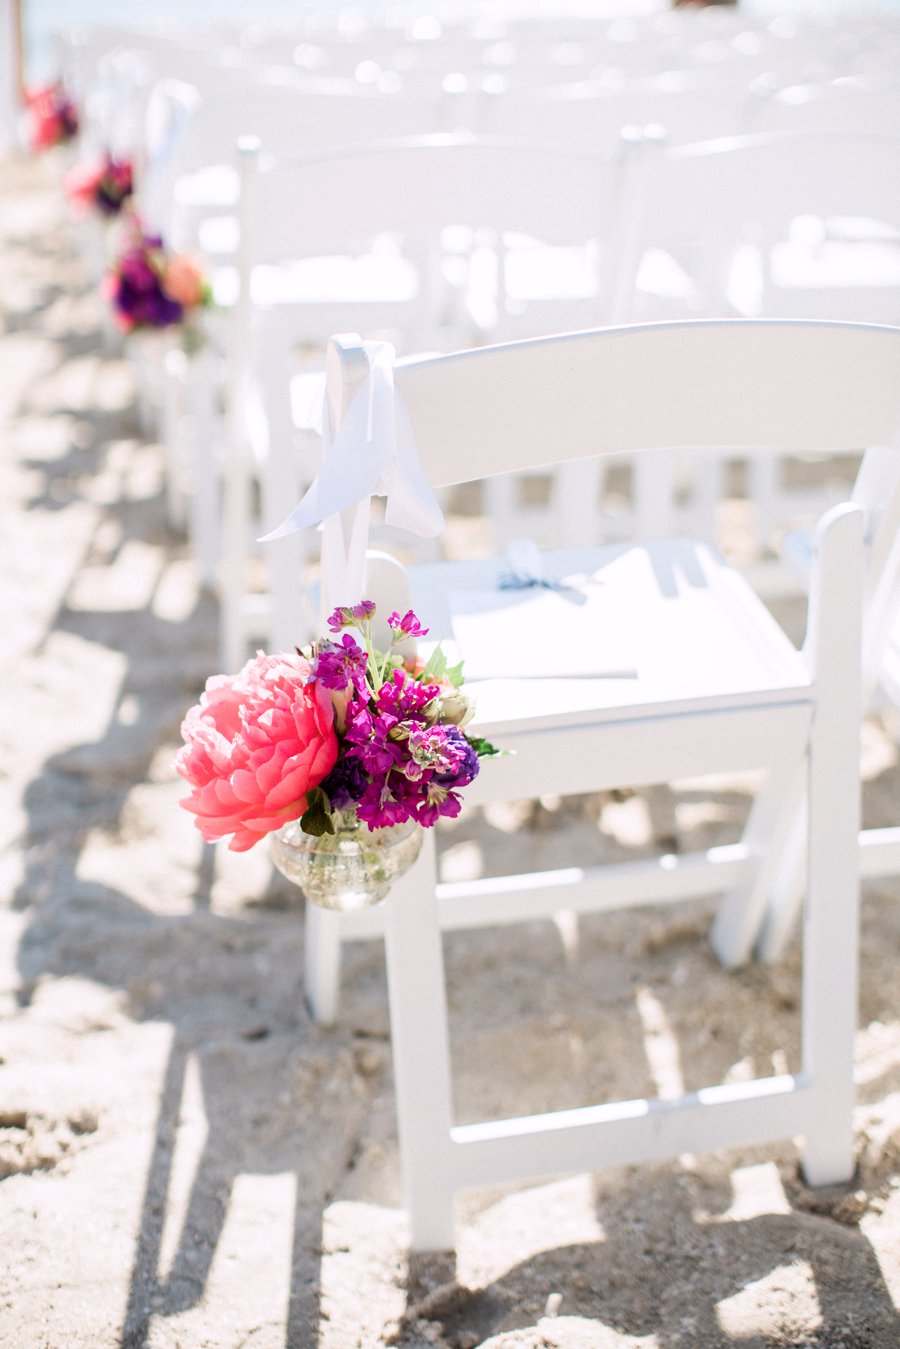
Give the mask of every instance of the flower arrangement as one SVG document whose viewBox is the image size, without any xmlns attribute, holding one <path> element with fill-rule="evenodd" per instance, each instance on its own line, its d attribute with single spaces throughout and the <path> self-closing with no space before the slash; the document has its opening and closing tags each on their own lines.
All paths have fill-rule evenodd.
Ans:
<svg viewBox="0 0 900 1349">
<path fill-rule="evenodd" d="M 327 622 L 332 635 L 292 654 L 257 654 L 236 677 L 211 677 L 198 705 L 189 710 L 181 729 L 185 743 L 175 761 L 176 770 L 193 788 L 183 803 L 207 842 L 231 836 L 230 849 L 245 852 L 262 837 L 296 820 L 304 834 L 319 837 L 335 833 L 335 816 L 350 811 L 370 832 L 409 823 L 431 828 L 442 817 L 456 817 L 461 807 L 460 792 L 478 775 L 480 759 L 498 753 L 488 742 L 464 732 L 474 708 L 462 691 L 461 666 L 450 668 L 438 646 L 426 661 L 402 656 L 400 648 L 427 633 L 413 612 L 389 614 L 390 643 L 387 651 L 375 650 L 372 637 L 375 603 L 367 600 L 351 607 L 337 607 Z"/>
<path fill-rule="evenodd" d="M 25 97 L 29 126 L 29 134 L 32 151 L 40 152 L 73 140 L 78 133 L 79 123 L 77 108 L 59 80 L 48 85 L 25 93 Z"/>
<path fill-rule="evenodd" d="M 112 307 L 114 319 L 121 331 L 128 333 L 136 329 L 158 329 L 180 325 L 189 333 L 188 323 L 197 311 L 212 304 L 211 288 L 198 260 L 188 254 L 168 252 L 160 235 L 147 232 L 135 217 L 124 231 L 120 252 L 102 285 L 102 293 Z"/>
<path fill-rule="evenodd" d="M 64 181 L 64 189 L 74 212 L 81 214 L 93 211 L 104 217 L 112 217 L 118 215 L 134 192 L 132 163 L 128 158 L 116 159 L 107 151 L 101 157 L 86 163 L 76 164 L 67 174 Z"/>
</svg>

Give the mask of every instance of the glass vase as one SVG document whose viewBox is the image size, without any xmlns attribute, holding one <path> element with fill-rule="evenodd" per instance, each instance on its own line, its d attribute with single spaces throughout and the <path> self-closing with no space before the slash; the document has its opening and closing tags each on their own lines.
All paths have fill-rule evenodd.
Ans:
<svg viewBox="0 0 900 1349">
<path fill-rule="evenodd" d="M 299 885 L 308 901 L 326 908 L 347 912 L 377 904 L 385 898 L 393 881 L 406 872 L 418 856 L 422 843 L 422 828 L 412 820 L 393 826 L 371 830 L 359 820 L 354 809 L 332 813 L 336 833 L 313 836 L 302 831 L 299 820 L 291 821 L 269 836 L 273 864 L 287 879 Z"/>
</svg>

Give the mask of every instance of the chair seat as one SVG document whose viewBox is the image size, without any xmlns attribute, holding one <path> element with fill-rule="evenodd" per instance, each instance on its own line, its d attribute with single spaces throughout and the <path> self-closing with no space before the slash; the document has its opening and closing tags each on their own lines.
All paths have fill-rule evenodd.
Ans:
<svg viewBox="0 0 900 1349">
<path fill-rule="evenodd" d="M 465 661 L 466 685 L 476 702 L 477 731 L 505 743 L 517 727 L 591 725 L 653 716 L 669 709 L 675 700 L 686 714 L 793 705 L 802 708 L 811 700 L 810 676 L 805 662 L 752 590 L 709 543 L 680 539 L 602 548 L 549 552 L 542 557 L 545 579 L 568 582 L 572 589 L 501 588 L 512 567 L 504 557 L 476 562 L 424 564 L 409 570 L 416 611 L 449 657 Z"/>
</svg>

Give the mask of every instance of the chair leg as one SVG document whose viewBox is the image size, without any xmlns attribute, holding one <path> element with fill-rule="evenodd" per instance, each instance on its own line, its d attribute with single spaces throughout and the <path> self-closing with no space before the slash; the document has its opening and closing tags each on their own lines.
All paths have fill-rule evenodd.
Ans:
<svg viewBox="0 0 900 1349">
<path fill-rule="evenodd" d="M 410 1244 L 413 1251 L 449 1249 L 454 1245 L 454 1168 L 450 1132 L 453 1118 L 444 965 L 436 896 L 436 861 L 434 839 L 428 830 L 417 864 L 395 886 L 387 902 L 385 938 L 400 1157 L 410 1224 Z"/>
<path fill-rule="evenodd" d="M 331 1026 L 336 1022 L 339 1001 L 341 952 L 340 915 L 307 902 L 304 925 L 304 974 L 306 999 L 313 1021 L 324 1026 Z"/>
<path fill-rule="evenodd" d="M 222 554 L 219 578 L 220 588 L 220 661 L 225 670 L 239 670 L 247 658 L 247 634 L 246 607 L 248 599 L 248 534 L 252 497 L 251 468 L 245 456 L 245 446 L 229 435 L 226 441 L 222 489 Z"/>
<path fill-rule="evenodd" d="M 851 1180 L 854 1169 L 852 1119 L 854 1100 L 853 1068 L 857 1010 L 858 972 L 860 773 L 859 769 L 861 706 L 860 652 L 862 549 L 862 513 L 851 507 L 837 508 L 822 551 L 821 592 L 810 597 L 810 616 L 819 704 L 810 734 L 807 853 L 807 894 L 803 939 L 803 1072 L 812 1085 L 815 1104 L 806 1138 L 802 1170 L 809 1185 L 837 1184 Z M 830 621 L 816 615 L 821 593 L 829 596 Z"/>
<path fill-rule="evenodd" d="M 807 813 L 805 803 L 798 814 L 785 848 L 779 871 L 772 888 L 766 913 L 754 949 L 755 958 L 763 964 L 778 963 L 797 926 L 803 902 L 806 860 Z"/>
<path fill-rule="evenodd" d="M 210 587 L 215 583 L 221 546 L 220 533 L 221 504 L 220 499 L 220 470 L 217 442 L 221 434 L 216 412 L 216 364 L 212 353 L 202 350 L 187 358 L 188 400 L 187 430 L 190 441 L 189 451 L 192 473 L 189 513 L 190 536 L 199 577 L 202 584 Z"/>
<path fill-rule="evenodd" d="M 726 894 L 720 902 L 711 936 L 712 947 L 724 968 L 734 968 L 748 961 L 766 915 L 766 905 L 776 877 L 786 858 L 796 855 L 792 843 L 797 821 L 800 817 L 805 821 L 803 802 L 803 764 L 792 763 L 773 768 L 757 794 L 743 836 L 743 841 L 751 858 L 757 859 L 750 884 L 739 886 Z"/>
</svg>

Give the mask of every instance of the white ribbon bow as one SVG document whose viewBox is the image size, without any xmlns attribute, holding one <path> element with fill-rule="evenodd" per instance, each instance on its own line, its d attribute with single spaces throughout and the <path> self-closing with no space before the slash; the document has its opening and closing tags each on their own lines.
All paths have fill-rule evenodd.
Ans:
<svg viewBox="0 0 900 1349">
<path fill-rule="evenodd" d="M 385 522 L 424 537 L 435 537 L 444 528 L 444 517 L 425 476 L 418 458 L 408 411 L 393 381 L 393 348 L 387 342 L 368 342 L 363 345 L 369 361 L 369 373 L 354 396 L 337 435 L 333 436 L 327 409 L 323 427 L 324 454 L 321 470 L 297 506 L 281 525 L 263 537 L 264 543 L 317 524 L 375 495 L 386 495 Z"/>
</svg>

